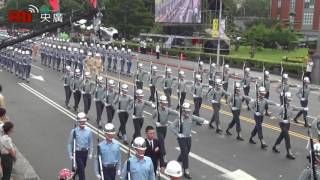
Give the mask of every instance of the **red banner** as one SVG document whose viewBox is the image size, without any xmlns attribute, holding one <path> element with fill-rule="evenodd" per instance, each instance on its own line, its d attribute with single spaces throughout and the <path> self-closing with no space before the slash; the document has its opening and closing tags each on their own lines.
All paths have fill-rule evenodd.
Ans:
<svg viewBox="0 0 320 180">
<path fill-rule="evenodd" d="M 56 12 L 59 11 L 59 0 L 48 0 L 52 10 L 52 12 Z"/>
<path fill-rule="evenodd" d="M 91 3 L 92 7 L 96 8 L 97 1 L 95 0 L 90 0 L 90 5 Z"/>
</svg>

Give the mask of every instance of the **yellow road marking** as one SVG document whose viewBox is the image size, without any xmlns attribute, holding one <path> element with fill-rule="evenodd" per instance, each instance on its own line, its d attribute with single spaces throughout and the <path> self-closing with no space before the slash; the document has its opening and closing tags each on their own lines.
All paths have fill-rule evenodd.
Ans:
<svg viewBox="0 0 320 180">
<path fill-rule="evenodd" d="M 299 133 L 291 131 L 289 131 L 289 134 L 295 137 L 305 140 L 309 140 L 309 137 Z M 263 127 L 271 129 L 278 132 L 281 132 L 281 129 L 278 127 L 265 123 L 262 124 Z M 242 116 L 240 116 L 240 119 L 248 123 L 255 125 L 255 120 Z M 226 111 L 222 110 L 220 110 L 220 114 L 221 113 L 228 116 L 232 117 L 233 116 L 231 112 Z M 203 104 L 202 107 L 208 110 L 212 110 L 212 107 L 205 104 Z M 130 85 L 132 86 L 135 85 L 131 82 L 120 79 L 120 81 Z M 107 77 L 112 79 L 114 80 L 118 80 L 118 78 L 111 76 L 107 75 Z M 178 97 L 173 95 L 171 97 L 176 100 L 178 100 Z M 193 104 L 193 102 L 189 100 L 185 100 L 191 104 Z M 149 91 L 149 89 L 145 87 L 142 89 Z M 160 94 L 163 94 L 161 91 Z M 297 125 L 299 125 L 298 123 Z"/>
</svg>

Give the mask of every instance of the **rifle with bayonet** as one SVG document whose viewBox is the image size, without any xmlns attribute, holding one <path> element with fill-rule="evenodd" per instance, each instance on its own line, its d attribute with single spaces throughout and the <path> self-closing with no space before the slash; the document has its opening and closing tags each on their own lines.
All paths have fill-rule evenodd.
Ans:
<svg viewBox="0 0 320 180">
<path fill-rule="evenodd" d="M 129 144 L 128 148 L 127 161 L 127 168 L 126 166 L 127 172 L 127 180 L 131 180 L 131 176 L 130 167 L 131 166 L 130 161 L 130 152 L 131 154 L 130 150 L 131 152 L 130 146 Z"/>
<path fill-rule="evenodd" d="M 265 84 L 266 79 L 265 68 L 264 63 L 263 66 L 263 80 L 262 84 L 264 84 L 261 86 L 265 87 L 266 85 L 265 86 L 266 82 Z"/>
<path fill-rule="evenodd" d="M 76 171 L 76 124 L 74 124 L 73 136 L 73 140 L 72 153 L 72 158 L 73 156 L 72 161 L 72 172 L 75 173 Z M 75 176 L 73 176 L 73 180 L 75 180 Z"/>
<path fill-rule="evenodd" d="M 236 99 L 235 101 L 236 95 L 236 83 L 235 81 L 233 85 L 234 89 L 233 100 L 233 107 L 236 107 Z"/>
<path fill-rule="evenodd" d="M 283 78 L 284 70 L 282 62 L 281 65 L 281 76 L 282 92 L 282 99 L 284 111 L 283 118 L 285 120 L 289 119 L 287 117 L 287 107 L 285 95 L 284 80 L 284 76 Z"/>
<path fill-rule="evenodd" d="M 167 83 L 166 78 L 168 77 L 167 68 L 168 68 L 166 63 L 165 70 L 165 78 L 164 79 L 165 83 L 164 87 L 167 88 Z"/>
<path fill-rule="evenodd" d="M 98 172 L 101 178 L 101 180 L 104 180 L 103 166 L 102 161 L 101 153 L 100 144 L 99 146 L 100 138 L 99 140 L 100 136 L 100 131 L 98 128 L 98 132 L 97 145 L 97 154 Z"/>
<path fill-rule="evenodd" d="M 303 65 L 302 67 L 302 78 L 301 76 L 302 82 L 302 98 L 305 98 L 305 85 L 304 78 L 304 74 Z"/>
</svg>

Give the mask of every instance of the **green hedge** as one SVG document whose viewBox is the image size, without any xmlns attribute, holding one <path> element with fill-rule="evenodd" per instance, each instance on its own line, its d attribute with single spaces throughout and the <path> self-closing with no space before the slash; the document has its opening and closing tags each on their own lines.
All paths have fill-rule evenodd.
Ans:
<svg viewBox="0 0 320 180">
<path fill-rule="evenodd" d="M 242 68 L 243 67 L 243 63 L 245 60 L 247 66 L 254 70 L 258 71 L 262 71 L 264 65 L 266 70 L 270 71 L 274 74 L 280 74 L 280 70 L 281 62 L 271 62 L 266 60 L 253 58 L 246 58 L 234 57 L 227 55 L 222 55 L 221 54 L 220 59 L 221 64 L 224 57 L 225 63 L 229 63 L 230 67 Z M 170 57 L 173 57 L 171 56 L 179 57 L 182 52 L 183 54 L 185 59 L 191 61 L 197 61 L 197 60 L 200 55 L 201 60 L 206 63 L 209 63 L 210 59 L 211 58 L 212 58 L 212 62 L 216 62 L 216 54 L 200 52 L 189 51 L 185 51 L 176 49 L 161 49 L 161 54 L 166 55 L 167 51 Z M 305 65 L 302 63 L 297 63 L 288 61 L 286 62 L 283 61 L 283 64 L 285 72 L 290 74 L 291 77 L 300 77 L 302 73 L 302 67 L 305 68 Z M 135 43 L 126 43 L 128 47 L 134 51 L 138 51 L 139 45 Z M 148 53 L 152 49 L 154 53 L 155 47 L 154 45 L 149 45 L 147 48 Z M 119 42 L 115 42 L 112 44 L 119 46 L 122 44 Z"/>
</svg>

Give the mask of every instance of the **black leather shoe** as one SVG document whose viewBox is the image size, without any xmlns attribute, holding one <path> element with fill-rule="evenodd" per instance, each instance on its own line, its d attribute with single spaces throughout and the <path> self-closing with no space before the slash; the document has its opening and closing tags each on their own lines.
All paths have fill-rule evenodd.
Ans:
<svg viewBox="0 0 320 180">
<path fill-rule="evenodd" d="M 277 153 L 281 153 L 280 152 L 274 145 L 272 148 L 273 152 Z"/>
<path fill-rule="evenodd" d="M 218 134 L 222 134 L 223 131 L 221 129 L 217 129 L 216 132 Z"/>
<path fill-rule="evenodd" d="M 191 175 L 187 173 L 184 173 L 184 177 L 187 179 L 192 179 Z"/>
<path fill-rule="evenodd" d="M 231 136 L 233 134 L 228 130 L 226 130 L 226 135 Z"/>
<path fill-rule="evenodd" d="M 236 139 L 240 141 L 244 141 L 244 140 L 241 136 L 237 136 L 237 138 Z"/>
<path fill-rule="evenodd" d="M 209 124 L 209 128 L 214 129 L 216 128 L 211 124 Z"/>
<path fill-rule="evenodd" d="M 285 156 L 289 159 L 294 160 L 295 158 L 296 157 L 292 154 L 288 154 Z"/>
<path fill-rule="evenodd" d="M 256 143 L 251 137 L 249 140 L 249 143 L 253 144 L 257 144 Z"/>
<path fill-rule="evenodd" d="M 118 139 L 122 140 L 120 139 L 122 139 L 122 135 L 121 137 L 120 132 L 118 132 L 117 135 Z"/>
<path fill-rule="evenodd" d="M 294 119 L 294 122 L 298 124 L 299 123 L 297 119 Z"/>
<path fill-rule="evenodd" d="M 267 149 L 268 145 L 264 144 L 261 144 L 261 149 L 265 149 L 263 150 Z"/>
</svg>

